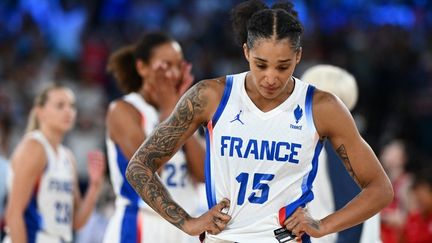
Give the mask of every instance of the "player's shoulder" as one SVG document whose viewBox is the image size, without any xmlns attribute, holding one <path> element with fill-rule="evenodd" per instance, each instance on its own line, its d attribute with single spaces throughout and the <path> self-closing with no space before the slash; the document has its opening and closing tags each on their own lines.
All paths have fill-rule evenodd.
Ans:
<svg viewBox="0 0 432 243">
<path fill-rule="evenodd" d="M 198 82 L 193 86 L 197 86 L 197 88 L 202 89 L 213 91 L 223 90 L 225 86 L 226 82 L 226 77 L 225 76 L 216 78 L 209 79 L 205 79 Z"/>
<path fill-rule="evenodd" d="M 342 127 L 347 127 L 348 122 L 351 123 L 352 119 L 351 115 L 348 109 L 339 98 L 335 95 L 331 93 L 317 89 L 316 89 L 314 93 L 313 100 L 313 112 L 314 122 L 316 127 L 319 134 L 324 137 L 335 132 L 332 132 Z"/>
<path fill-rule="evenodd" d="M 321 90 L 317 88 L 316 87 L 314 92 L 313 99 L 313 106 L 317 108 L 323 109 L 336 108 L 340 107 L 342 103 L 339 98 L 335 95 L 329 92 Z"/>
<path fill-rule="evenodd" d="M 203 96 L 208 99 L 215 100 L 219 100 L 222 95 L 223 94 L 226 82 L 226 77 L 217 77 L 219 78 L 215 78 L 202 80 L 193 85 L 191 90 L 193 94 Z"/>
<path fill-rule="evenodd" d="M 38 140 L 31 132 L 26 134 L 16 148 L 12 156 L 12 161 L 15 161 L 21 164 L 22 163 L 26 163 L 27 160 L 31 160 L 43 162 L 45 161 L 47 156 L 45 150 L 44 146 L 40 140 Z"/>
<path fill-rule="evenodd" d="M 129 102 L 128 102 L 123 98 L 118 98 L 118 99 L 111 101 L 108 107 L 107 113 L 107 117 L 118 116 L 122 117 L 123 116 L 130 114 L 140 115 L 139 114 L 139 113 L 136 107 L 135 107 Z"/>
<path fill-rule="evenodd" d="M 44 151 L 44 147 L 42 143 L 34 136 L 33 136 L 32 132 L 28 132 L 30 133 L 25 134 L 21 142 L 21 146 L 25 148 L 25 149 L 32 150 L 35 152 L 37 152 Z"/>
</svg>

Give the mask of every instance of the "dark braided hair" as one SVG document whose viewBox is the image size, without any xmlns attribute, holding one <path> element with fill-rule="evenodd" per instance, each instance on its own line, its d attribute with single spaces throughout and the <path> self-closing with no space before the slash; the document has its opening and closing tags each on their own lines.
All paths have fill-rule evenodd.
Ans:
<svg viewBox="0 0 432 243">
<path fill-rule="evenodd" d="M 164 33 L 160 32 L 151 32 L 144 35 L 137 44 L 128 46 L 121 48 L 110 55 L 107 67 L 107 71 L 113 75 L 118 85 L 122 92 L 127 93 L 139 91 L 142 85 L 143 80 L 136 69 L 136 65 L 135 64 L 136 60 L 140 60 L 147 64 L 149 63 L 154 49 L 160 45 L 174 41 L 173 39 Z"/>
<path fill-rule="evenodd" d="M 303 28 L 297 17 L 298 16 L 297 12 L 293 9 L 293 4 L 289 2 L 282 2 L 274 4 L 270 9 L 263 1 L 257 0 L 250 0 L 237 5 L 233 10 L 231 14 L 232 21 L 237 43 L 240 45 L 247 44 L 248 48 L 252 48 L 258 38 L 281 40 L 287 38 L 289 39 L 294 49 L 299 50 L 301 46 L 301 36 L 303 32 Z"/>
</svg>

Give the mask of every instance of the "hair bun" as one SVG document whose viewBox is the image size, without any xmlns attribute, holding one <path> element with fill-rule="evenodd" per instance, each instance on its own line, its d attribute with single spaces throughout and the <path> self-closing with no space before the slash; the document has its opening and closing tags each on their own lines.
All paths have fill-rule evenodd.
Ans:
<svg viewBox="0 0 432 243">
<path fill-rule="evenodd" d="M 268 9 L 267 5 L 263 1 L 257 0 L 249 0 L 251 1 L 246 1 L 239 4 L 231 11 L 231 16 L 232 24 L 235 34 L 235 39 L 238 44 L 241 45 L 246 42 L 247 38 L 247 24 L 252 15 L 259 11 L 264 9 Z"/>
<path fill-rule="evenodd" d="M 271 9 L 281 9 L 286 11 L 295 17 L 298 18 L 298 12 L 294 10 L 294 4 L 291 2 L 279 2 L 272 5 Z"/>
</svg>

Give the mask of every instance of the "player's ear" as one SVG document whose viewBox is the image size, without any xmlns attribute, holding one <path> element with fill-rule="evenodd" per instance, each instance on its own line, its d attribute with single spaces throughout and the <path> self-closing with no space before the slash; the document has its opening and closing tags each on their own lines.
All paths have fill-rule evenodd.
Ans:
<svg viewBox="0 0 432 243">
<path fill-rule="evenodd" d="M 243 44 L 243 49 L 246 60 L 249 62 L 249 49 L 246 43 Z"/>
<path fill-rule="evenodd" d="M 148 76 L 149 70 L 150 72 L 150 67 L 141 60 L 138 59 L 135 64 L 136 65 L 136 69 L 138 73 L 141 77 L 145 77 Z"/>
<path fill-rule="evenodd" d="M 296 64 L 299 64 L 300 61 L 302 56 L 302 47 L 301 47 L 297 50 L 296 55 Z"/>
</svg>

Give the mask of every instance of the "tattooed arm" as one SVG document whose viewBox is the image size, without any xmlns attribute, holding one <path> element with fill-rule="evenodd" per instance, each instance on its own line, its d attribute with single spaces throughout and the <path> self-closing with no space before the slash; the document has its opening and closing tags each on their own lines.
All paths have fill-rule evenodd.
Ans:
<svg viewBox="0 0 432 243">
<path fill-rule="evenodd" d="M 305 232 L 314 237 L 320 237 L 324 235 L 340 231 L 358 224 L 378 213 L 381 209 L 391 202 L 393 195 L 392 187 L 390 182 L 373 151 L 360 135 L 356 127 L 353 119 L 350 113 L 340 100 L 333 95 L 322 91 L 316 90 L 313 100 L 313 106 L 314 122 L 318 132 L 322 138 L 328 138 L 337 152 L 344 164 L 347 170 L 352 177 L 361 188 L 361 192 L 343 208 L 318 221 L 311 218 L 304 209 L 298 209 L 296 220 L 288 219 L 285 224 L 288 229 L 292 229 L 294 233 L 301 234 Z"/>
<path fill-rule="evenodd" d="M 207 121 L 212 116 L 217 105 L 215 101 L 219 101 L 223 90 L 223 86 L 220 81 L 214 80 L 206 80 L 198 83 L 189 90 L 180 100 L 171 115 L 154 130 L 152 134 L 136 152 L 133 156 L 127 168 L 126 175 L 129 182 L 142 198 L 149 205 L 165 219 L 180 229 L 191 235 L 197 235 L 205 231 L 214 234 L 219 233 L 230 219 L 229 216 L 220 212 L 224 207 L 229 207 L 229 201 L 223 200 L 217 205 L 209 211 L 198 218 L 193 218 L 171 198 L 169 194 L 157 176 L 156 172 L 163 164 L 167 162 L 176 151 L 199 126 Z"/>
</svg>

